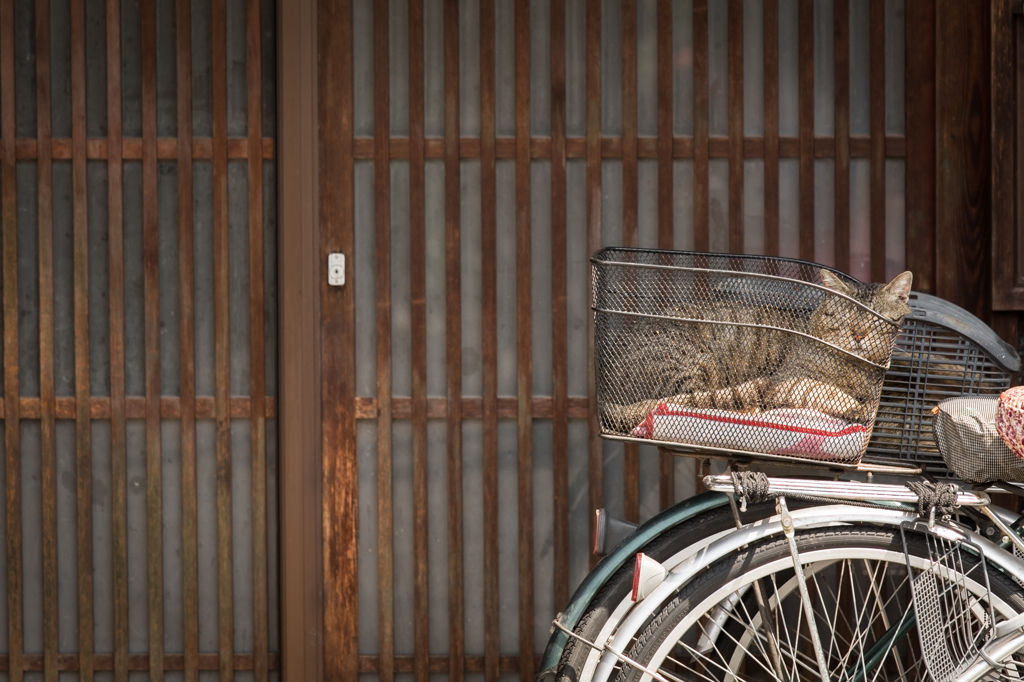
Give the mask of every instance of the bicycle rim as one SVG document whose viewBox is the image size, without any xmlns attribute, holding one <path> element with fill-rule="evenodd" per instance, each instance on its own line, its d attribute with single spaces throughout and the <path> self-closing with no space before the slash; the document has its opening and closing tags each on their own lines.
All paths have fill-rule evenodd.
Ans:
<svg viewBox="0 0 1024 682">
<path fill-rule="evenodd" d="M 647 682 L 656 676 L 669 682 L 680 680 L 820 680 L 818 661 L 787 541 L 776 539 L 717 562 L 661 609 L 637 640 L 629 656 L 642 668 L 626 665 L 619 675 L 621 682 Z M 853 682 L 884 680 L 931 679 L 923 658 L 911 592 L 911 581 L 932 565 L 919 541 L 909 541 L 906 556 L 897 530 L 852 528 L 798 534 L 802 569 L 810 592 L 815 625 L 829 679 Z M 943 576 L 954 582 L 975 635 L 990 627 L 989 612 L 999 621 L 1024 611 L 1024 599 L 1015 585 L 998 571 L 990 571 L 989 585 L 968 567 L 956 576 L 944 568 Z M 992 678 L 1021 679 L 1018 669 L 1012 666 Z"/>
<path fill-rule="evenodd" d="M 632 561 L 615 574 L 593 600 L 575 630 L 576 635 L 594 644 L 594 649 L 574 639 L 568 644 L 560 662 L 556 679 L 560 682 L 574 682 L 591 680 L 605 646 L 634 604 L 630 596 L 633 576 L 633 565 Z M 670 571 L 724 534 L 736 529 L 732 510 L 727 506 L 711 510 L 687 521 L 649 543 L 641 551 L 665 566 Z M 776 513 L 774 501 L 754 504 L 741 514 L 742 522 L 747 524 L 771 517 Z M 790 507 L 797 510 L 811 504 L 796 500 Z"/>
</svg>

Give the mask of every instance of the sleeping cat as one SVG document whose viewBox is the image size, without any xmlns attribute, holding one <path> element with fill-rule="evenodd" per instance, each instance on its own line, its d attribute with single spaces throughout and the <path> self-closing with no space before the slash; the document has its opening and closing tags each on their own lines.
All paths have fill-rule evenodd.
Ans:
<svg viewBox="0 0 1024 682">
<path fill-rule="evenodd" d="M 674 317 L 719 321 L 725 324 L 684 323 L 658 318 L 632 318 L 632 340 L 611 351 L 616 357 L 604 363 L 598 379 L 605 395 L 613 396 L 620 404 L 605 403 L 601 417 L 604 428 L 627 434 L 662 401 L 685 407 L 757 412 L 780 407 L 810 408 L 851 421 L 867 422 L 872 419 L 883 371 L 800 335 L 766 328 L 770 326 L 801 331 L 879 365 L 885 363 L 891 349 L 895 329 L 910 310 L 908 301 L 913 275 L 906 271 L 887 284 L 861 284 L 841 279 L 828 270 L 820 270 L 822 286 L 857 301 L 891 322 L 892 326 L 841 296 L 824 296 L 809 315 L 788 312 L 780 306 L 759 306 L 729 302 L 682 306 L 671 312 Z"/>
</svg>

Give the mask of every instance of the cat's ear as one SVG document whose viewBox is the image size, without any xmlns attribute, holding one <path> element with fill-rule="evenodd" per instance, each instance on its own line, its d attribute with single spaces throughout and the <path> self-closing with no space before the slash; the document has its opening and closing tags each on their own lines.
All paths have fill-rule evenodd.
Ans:
<svg viewBox="0 0 1024 682">
<path fill-rule="evenodd" d="M 883 288 L 883 291 L 905 302 L 908 301 L 912 283 L 912 272 L 906 271 L 896 277 Z"/>
<path fill-rule="evenodd" d="M 830 271 L 825 269 L 820 269 L 819 272 L 823 286 L 838 293 L 848 296 L 852 296 L 854 292 L 845 282 Z"/>
</svg>

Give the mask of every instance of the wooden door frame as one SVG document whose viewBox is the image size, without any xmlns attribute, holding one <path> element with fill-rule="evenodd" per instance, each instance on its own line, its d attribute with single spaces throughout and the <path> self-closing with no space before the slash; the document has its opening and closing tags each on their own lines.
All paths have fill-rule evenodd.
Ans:
<svg viewBox="0 0 1024 682">
<path fill-rule="evenodd" d="M 281 663 L 282 680 L 323 680 L 323 564 L 320 375 L 320 308 L 318 182 L 317 0 L 278 0 L 278 171 L 279 419 Z"/>
</svg>

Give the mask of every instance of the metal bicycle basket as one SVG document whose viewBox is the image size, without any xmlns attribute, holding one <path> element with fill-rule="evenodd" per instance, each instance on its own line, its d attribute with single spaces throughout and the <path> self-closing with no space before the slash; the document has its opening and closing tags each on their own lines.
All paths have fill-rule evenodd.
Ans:
<svg viewBox="0 0 1024 682">
<path fill-rule="evenodd" d="M 854 467 L 863 455 L 870 436 L 889 357 L 900 326 L 845 294 L 859 283 L 848 276 L 815 264 L 782 258 L 619 248 L 606 248 L 593 256 L 596 384 L 601 433 L 608 438 L 648 442 L 672 449 L 728 457 L 742 454 Z"/>
<path fill-rule="evenodd" d="M 994 634 L 996 620 L 992 606 L 990 581 L 985 561 L 977 561 L 982 552 L 967 539 L 944 535 L 941 528 L 931 529 L 921 522 L 900 527 L 914 607 L 902 615 L 902 621 L 893 631 L 898 631 L 906 624 L 914 624 L 930 679 L 936 682 L 952 682 L 974 661 Z M 907 549 L 908 528 L 913 530 L 918 542 L 925 544 L 927 560 L 923 568 L 915 569 L 911 564 L 911 555 Z M 1010 674 L 998 679 L 1016 679 L 1018 674 Z"/>
</svg>

